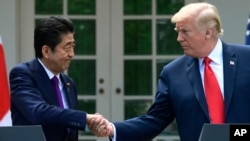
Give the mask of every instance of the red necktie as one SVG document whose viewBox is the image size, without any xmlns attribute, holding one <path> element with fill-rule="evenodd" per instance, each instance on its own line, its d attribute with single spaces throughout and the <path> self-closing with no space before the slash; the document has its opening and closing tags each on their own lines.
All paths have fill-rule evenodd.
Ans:
<svg viewBox="0 0 250 141">
<path fill-rule="evenodd" d="M 224 123 L 224 104 L 221 91 L 217 80 L 215 75 L 209 64 L 210 64 L 211 60 L 210 58 L 206 57 L 204 59 L 205 68 L 204 69 L 204 82 L 206 98 L 207 103 L 209 112 L 210 118 L 211 123 L 216 124 L 220 123 Z"/>
</svg>

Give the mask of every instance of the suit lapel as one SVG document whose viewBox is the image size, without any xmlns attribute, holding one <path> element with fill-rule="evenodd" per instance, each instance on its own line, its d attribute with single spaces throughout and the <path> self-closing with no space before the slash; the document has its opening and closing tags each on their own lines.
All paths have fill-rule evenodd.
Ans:
<svg viewBox="0 0 250 141">
<path fill-rule="evenodd" d="M 229 109 L 232 96 L 233 92 L 233 91 L 235 80 L 236 75 L 237 59 L 235 55 L 229 47 L 224 43 L 223 44 L 223 59 L 224 83 L 224 95 L 225 111 L 227 116 L 227 114 Z"/>
<path fill-rule="evenodd" d="M 33 71 L 34 75 L 34 79 L 36 80 L 37 84 L 38 87 L 40 91 L 42 91 L 43 94 L 42 95 L 48 100 L 50 104 L 57 105 L 59 105 L 54 89 L 52 86 L 51 82 L 46 72 L 42 66 L 37 59 L 35 59 L 31 61 L 30 65 L 30 69 Z M 70 108 L 74 107 L 74 99 L 70 99 L 72 98 L 69 96 L 72 90 L 73 93 L 73 91 L 71 88 L 73 87 L 69 80 L 65 75 L 61 73 L 60 76 L 60 78 L 63 84 L 63 90 L 65 94 L 68 106 Z"/>
<path fill-rule="evenodd" d="M 65 75 L 64 74 L 60 74 L 60 78 L 63 84 L 63 90 L 65 94 L 69 109 L 70 108 L 72 108 L 72 103 L 73 105 L 71 98 L 70 100 L 70 96 L 69 96 L 71 91 L 70 90 L 70 86 L 71 86 L 70 82 L 68 82 Z"/>
<path fill-rule="evenodd" d="M 42 95 L 48 100 L 50 104 L 57 105 L 59 105 L 55 92 L 53 88 L 50 80 L 46 72 L 42 66 L 38 61 L 37 59 L 34 59 L 30 66 L 30 69 L 33 70 L 34 74 L 34 79 L 36 80 L 38 89 L 41 91 L 42 91 Z"/>
<path fill-rule="evenodd" d="M 194 91 L 194 93 L 199 104 L 200 105 L 202 110 L 208 119 L 209 119 L 208 109 L 207 106 L 204 92 L 201 78 L 199 70 L 199 65 L 198 60 L 193 58 L 189 58 L 186 69 L 187 71 L 188 77 L 190 81 Z"/>
</svg>

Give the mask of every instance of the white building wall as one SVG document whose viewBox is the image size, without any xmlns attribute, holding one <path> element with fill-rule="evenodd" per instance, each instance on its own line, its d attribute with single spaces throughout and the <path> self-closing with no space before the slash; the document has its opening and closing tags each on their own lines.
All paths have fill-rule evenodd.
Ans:
<svg viewBox="0 0 250 141">
<path fill-rule="evenodd" d="M 19 17 L 17 16 L 18 10 L 18 8 L 16 8 L 16 0 L 0 0 L 0 33 L 2 37 L 3 43 L 4 44 L 5 56 L 7 67 L 8 73 L 10 69 L 15 65 L 19 58 L 19 55 L 17 50 L 18 44 L 18 28 L 17 30 L 18 23 L 18 19 Z"/>
</svg>

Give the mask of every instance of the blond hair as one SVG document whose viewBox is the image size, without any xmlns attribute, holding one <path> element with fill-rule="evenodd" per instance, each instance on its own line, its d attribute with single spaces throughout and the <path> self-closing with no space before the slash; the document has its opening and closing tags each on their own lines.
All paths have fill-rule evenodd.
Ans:
<svg viewBox="0 0 250 141">
<path fill-rule="evenodd" d="M 174 15 L 173 16 L 171 20 L 172 23 L 181 22 L 189 19 L 190 18 L 195 17 L 195 23 L 198 28 L 202 31 L 204 31 L 208 28 L 212 28 L 214 31 L 214 35 L 217 36 L 223 35 L 223 30 L 221 27 L 221 20 L 217 9 L 214 5 L 204 2 L 199 2 L 195 3 L 192 3 L 188 4 L 183 7 Z"/>
</svg>

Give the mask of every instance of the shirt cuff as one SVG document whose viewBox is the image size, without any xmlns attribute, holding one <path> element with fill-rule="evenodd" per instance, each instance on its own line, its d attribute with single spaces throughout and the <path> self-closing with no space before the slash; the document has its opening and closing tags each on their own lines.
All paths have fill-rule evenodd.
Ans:
<svg viewBox="0 0 250 141">
<path fill-rule="evenodd" d="M 116 129 L 113 123 L 109 123 L 112 125 L 113 129 L 114 133 L 113 131 L 113 136 L 109 138 L 113 141 L 116 141 Z"/>
</svg>

